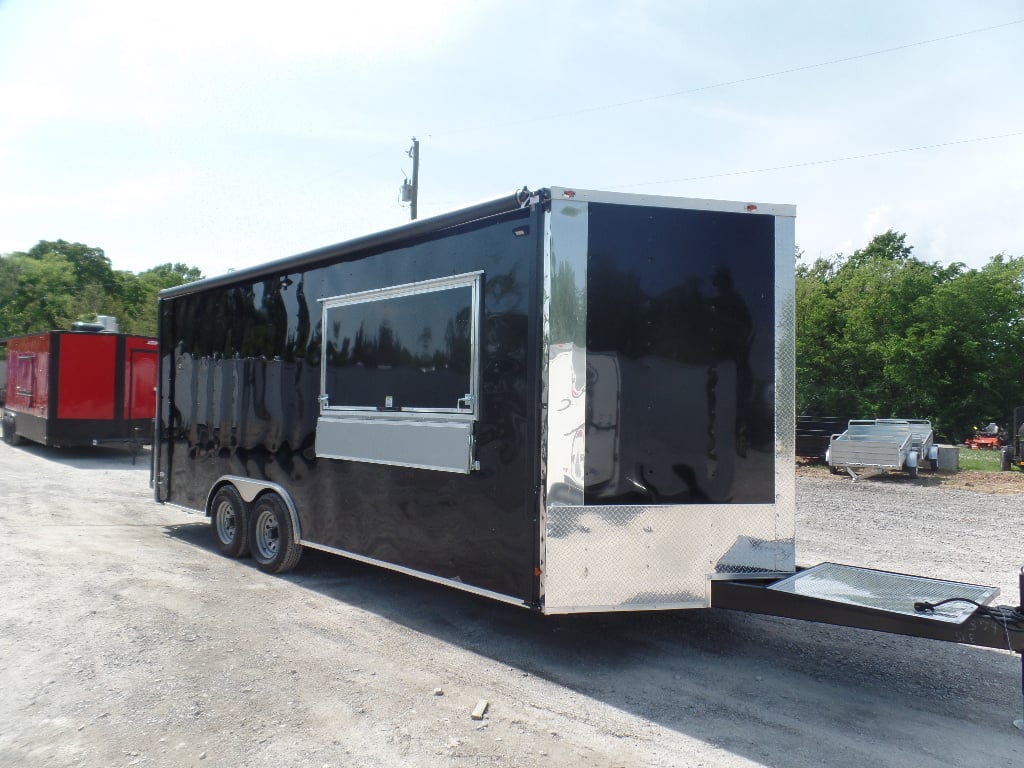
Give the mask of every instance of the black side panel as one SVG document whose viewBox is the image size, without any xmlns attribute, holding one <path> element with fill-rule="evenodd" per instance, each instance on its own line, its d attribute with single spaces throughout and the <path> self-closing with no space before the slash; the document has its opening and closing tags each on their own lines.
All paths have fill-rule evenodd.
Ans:
<svg viewBox="0 0 1024 768">
<path fill-rule="evenodd" d="M 587 321 L 588 386 L 596 413 L 588 414 L 587 464 L 586 504 L 703 503 L 774 503 L 774 323 L 774 220 L 773 216 L 591 203 L 589 210 Z M 610 456 L 590 451 L 590 444 L 615 446 Z"/>
<path fill-rule="evenodd" d="M 530 601 L 535 599 L 536 520 L 539 461 L 536 450 L 539 413 L 539 238 L 513 236 L 514 225 L 535 218 L 534 233 L 542 232 L 538 214 L 527 209 L 463 226 L 392 249 L 348 254 L 336 262 L 236 285 L 220 286 L 162 300 L 161 329 L 162 447 L 161 470 L 168 473 L 166 501 L 201 510 L 213 481 L 227 474 L 270 480 L 290 490 L 299 512 L 303 539 Z M 322 336 L 320 299 L 475 271 L 484 270 L 481 336 L 481 414 L 475 430 L 479 469 L 469 475 L 320 458 L 314 452 L 320 382 Z"/>
</svg>

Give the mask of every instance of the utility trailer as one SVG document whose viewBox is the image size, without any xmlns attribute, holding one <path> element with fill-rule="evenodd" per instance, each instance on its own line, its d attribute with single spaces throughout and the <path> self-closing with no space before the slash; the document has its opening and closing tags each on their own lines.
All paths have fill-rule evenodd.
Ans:
<svg viewBox="0 0 1024 768">
<path fill-rule="evenodd" d="M 907 471 L 910 477 L 917 478 L 920 461 L 929 460 L 931 468 L 935 469 L 938 456 L 929 420 L 907 419 L 874 419 L 870 420 L 851 420 L 845 432 L 831 436 L 826 459 L 833 473 L 844 468 L 853 475 L 854 468 L 871 468 L 887 470 Z"/>
<path fill-rule="evenodd" d="M 7 339 L 6 399 L 2 414 L 2 434 L 6 443 L 17 444 L 23 439 L 53 447 L 68 447 L 120 442 L 134 449 L 152 441 L 156 399 L 155 391 L 158 362 L 158 343 L 156 338 L 96 330 L 98 326 L 88 325 L 91 330 L 49 331 Z"/>
<path fill-rule="evenodd" d="M 553 187 L 511 195 L 401 227 L 160 292 L 157 436 L 153 451 L 156 500 L 207 515 L 220 552 L 235 557 L 251 554 L 260 570 L 277 573 L 295 567 L 304 548 L 319 549 L 549 614 L 721 607 L 1022 650 L 1024 635 L 1005 631 L 1017 615 L 941 601 L 970 599 L 986 607 L 998 589 L 826 564 L 804 571 L 795 567 L 794 390 L 794 210 L 791 206 L 619 194 Z"/>
</svg>

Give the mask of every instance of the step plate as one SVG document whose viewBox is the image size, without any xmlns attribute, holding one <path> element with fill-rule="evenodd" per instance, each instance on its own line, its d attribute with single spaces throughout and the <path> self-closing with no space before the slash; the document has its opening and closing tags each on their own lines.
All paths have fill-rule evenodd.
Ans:
<svg viewBox="0 0 1024 768">
<path fill-rule="evenodd" d="M 914 609 L 914 602 L 936 603 L 949 598 L 966 598 L 983 605 L 987 604 L 999 594 L 999 588 L 939 580 L 830 563 L 822 563 L 770 585 L 768 589 L 835 602 L 921 618 L 952 623 L 962 623 L 977 609 L 972 603 L 958 602 L 948 603 L 928 612 L 919 612 Z"/>
</svg>

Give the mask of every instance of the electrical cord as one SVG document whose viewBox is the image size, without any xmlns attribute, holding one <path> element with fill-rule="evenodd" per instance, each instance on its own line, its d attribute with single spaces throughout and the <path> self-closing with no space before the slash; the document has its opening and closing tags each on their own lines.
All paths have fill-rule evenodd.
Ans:
<svg viewBox="0 0 1024 768">
<path fill-rule="evenodd" d="M 923 601 L 914 603 L 914 610 L 921 613 L 932 612 L 937 608 L 945 604 L 955 602 L 964 602 L 974 605 L 977 609 L 976 614 L 994 621 L 1009 632 L 1024 632 L 1024 607 L 1018 606 L 987 606 L 966 598 L 948 598 L 934 603 Z"/>
</svg>

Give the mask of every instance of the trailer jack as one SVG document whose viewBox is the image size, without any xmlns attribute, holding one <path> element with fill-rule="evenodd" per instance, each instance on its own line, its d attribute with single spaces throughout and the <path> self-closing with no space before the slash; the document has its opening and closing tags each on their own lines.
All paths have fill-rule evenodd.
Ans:
<svg viewBox="0 0 1024 768">
<path fill-rule="evenodd" d="M 1020 604 L 1018 607 L 1018 613 L 1024 612 L 1024 567 L 1022 567 L 1019 576 L 1019 594 Z M 1021 701 L 1022 709 L 1022 716 L 1024 713 L 1024 649 L 1017 651 L 1021 656 L 1021 689 L 1022 697 Z M 1024 731 L 1024 715 L 1022 718 L 1014 721 L 1014 725 L 1019 729 Z"/>
</svg>

